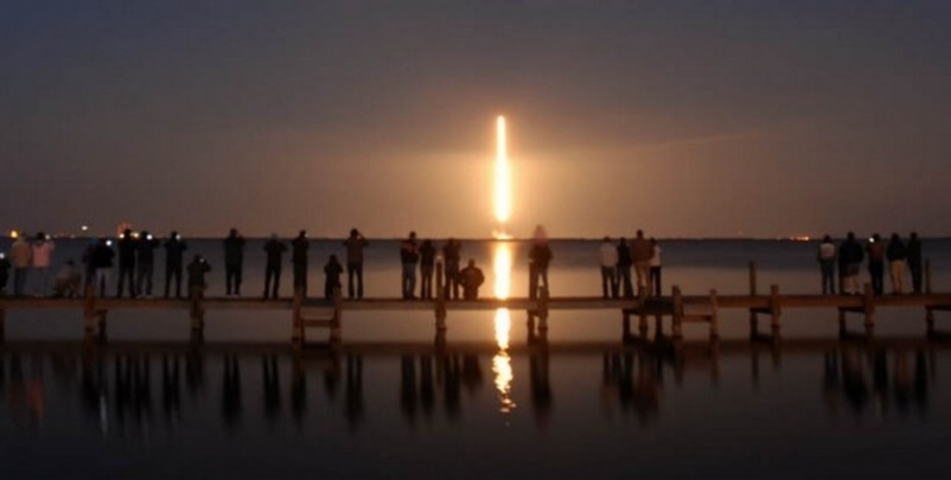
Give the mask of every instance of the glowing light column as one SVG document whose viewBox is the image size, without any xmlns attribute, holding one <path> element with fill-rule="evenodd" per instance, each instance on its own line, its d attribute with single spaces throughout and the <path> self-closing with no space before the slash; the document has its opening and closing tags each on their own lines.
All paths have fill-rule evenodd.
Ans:
<svg viewBox="0 0 951 480">
<path fill-rule="evenodd" d="M 506 122 L 504 116 L 499 116 L 496 123 L 497 131 L 497 144 L 495 166 L 495 182 L 494 207 L 496 219 L 499 225 L 494 237 L 500 241 L 495 245 L 493 268 L 495 276 L 494 292 L 497 299 L 505 299 L 509 297 L 511 286 L 511 274 L 513 258 L 512 247 L 504 241 L 509 238 L 505 226 L 512 213 L 510 169 L 507 156 Z M 493 357 L 492 368 L 494 374 L 500 412 L 506 414 L 511 412 L 516 406 L 511 397 L 511 386 L 513 379 L 513 373 L 510 356 L 508 354 L 511 320 L 510 311 L 506 308 L 498 308 L 495 314 L 495 334 L 499 352 Z"/>
</svg>

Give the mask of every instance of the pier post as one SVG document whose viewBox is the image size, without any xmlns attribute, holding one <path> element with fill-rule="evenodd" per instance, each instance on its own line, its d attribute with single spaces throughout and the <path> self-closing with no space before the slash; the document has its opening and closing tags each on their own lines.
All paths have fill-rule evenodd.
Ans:
<svg viewBox="0 0 951 480">
<path fill-rule="evenodd" d="M 771 326 L 773 340 L 775 341 L 779 339 L 781 328 L 781 311 L 779 287 L 777 284 L 772 284 L 770 290 L 770 304 Z"/>
<path fill-rule="evenodd" d="M 710 322 L 710 330 L 709 334 L 711 341 L 715 341 L 719 338 L 718 329 L 718 294 L 716 289 L 712 289 L 710 292 L 710 296 L 711 310 L 709 324 Z"/>
<path fill-rule="evenodd" d="M 626 309 L 622 309 L 622 342 L 626 343 L 630 343 L 634 340 L 631 332 L 631 313 Z"/>
<path fill-rule="evenodd" d="M 205 311 L 203 303 L 204 288 L 195 286 L 190 289 L 191 308 L 190 309 L 191 327 L 193 339 L 199 342 L 203 341 L 204 321 L 204 315 Z"/>
<path fill-rule="evenodd" d="M 303 298 L 303 289 L 297 286 L 294 290 L 292 320 L 292 342 L 297 343 L 301 343 L 303 340 L 303 323 L 301 313 Z"/>
<path fill-rule="evenodd" d="M 874 329 L 874 316 L 875 312 L 874 293 L 871 284 L 865 283 L 864 287 L 863 306 L 863 311 L 865 318 L 864 324 L 867 336 L 871 339 Z"/>
<path fill-rule="evenodd" d="M 0 344 L 3 344 L 5 341 L 5 327 L 6 313 L 6 309 L 0 306 Z"/>
<path fill-rule="evenodd" d="M 339 343 L 342 339 L 342 314 L 343 298 L 341 288 L 342 287 L 338 286 L 334 288 L 333 307 L 333 312 L 330 323 L 329 343 Z M 298 317 L 300 315 L 298 309 Z M 302 320 L 300 323 L 303 324 Z"/>
<path fill-rule="evenodd" d="M 648 321 L 647 312 L 642 308 L 639 314 L 639 322 L 638 326 L 640 338 L 644 341 L 647 341 L 649 327 L 648 326 Z"/>
<path fill-rule="evenodd" d="M 925 282 L 924 290 L 926 294 L 932 294 L 932 265 L 930 259 L 926 259 L 924 267 L 925 278 Z"/>
<path fill-rule="evenodd" d="M 934 337 L 936 332 L 935 331 L 935 319 L 934 310 L 930 307 L 926 307 L 926 334 L 928 338 Z"/>
<path fill-rule="evenodd" d="M 756 262 L 750 261 L 749 264 L 749 292 L 750 296 L 757 296 L 757 266 Z M 758 329 L 758 313 L 751 308 L 749 312 L 750 330 L 750 338 L 755 339 L 759 336 Z"/>
<path fill-rule="evenodd" d="M 435 309 L 436 327 L 437 332 L 447 330 L 446 321 L 447 313 L 445 303 L 446 292 L 443 284 L 444 282 L 444 273 L 442 261 L 437 261 L 435 266 L 436 274 L 436 305 Z"/>
<path fill-rule="evenodd" d="M 682 294 L 679 286 L 674 286 L 672 290 L 672 300 L 673 304 L 672 309 L 672 316 L 671 337 L 675 340 L 679 340 L 683 338 L 682 329 L 682 323 L 684 314 L 684 310 Z"/>
<path fill-rule="evenodd" d="M 84 303 L 84 328 L 86 337 L 91 338 L 94 334 L 96 326 L 96 288 L 90 283 L 86 288 L 86 293 Z"/>
<path fill-rule="evenodd" d="M 538 326 L 539 336 L 544 337 L 547 335 L 548 327 L 549 305 L 548 307 L 549 297 L 549 291 L 547 283 L 545 286 L 540 288 L 540 294 L 538 300 L 537 309 L 539 320 Z"/>
</svg>

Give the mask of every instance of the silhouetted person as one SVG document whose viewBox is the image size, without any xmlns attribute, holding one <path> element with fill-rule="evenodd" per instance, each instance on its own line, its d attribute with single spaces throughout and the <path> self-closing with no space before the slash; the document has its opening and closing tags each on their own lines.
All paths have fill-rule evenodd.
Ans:
<svg viewBox="0 0 951 480">
<path fill-rule="evenodd" d="M 602 295 L 604 299 L 610 298 L 616 298 L 618 295 L 618 280 L 617 276 L 618 254 L 617 248 L 611 242 L 610 237 L 605 236 L 599 250 L 599 260 L 602 284 Z"/>
<path fill-rule="evenodd" d="M 187 268 L 188 284 L 188 290 L 191 299 L 202 298 L 207 287 L 206 274 L 212 269 L 207 262 L 201 255 L 195 255 Z"/>
<path fill-rule="evenodd" d="M 643 292 L 647 293 L 650 269 L 650 261 L 653 255 L 653 249 L 649 240 L 646 239 L 642 230 L 638 230 L 635 238 L 631 243 L 630 247 L 636 275 L 638 291 L 639 296 Z"/>
<path fill-rule="evenodd" d="M 825 235 L 818 248 L 817 255 L 817 260 L 820 265 L 821 274 L 822 292 L 823 295 L 829 294 L 834 295 L 836 292 L 834 274 L 836 259 L 836 246 L 829 235 Z"/>
<path fill-rule="evenodd" d="M 459 290 L 461 285 L 459 275 L 461 263 L 461 243 L 453 238 L 449 238 L 447 242 L 442 249 L 445 264 L 444 268 L 446 279 L 444 298 L 459 299 Z"/>
<path fill-rule="evenodd" d="M 530 262 L 529 271 L 530 275 L 529 290 L 529 297 L 535 300 L 538 296 L 539 290 L 543 284 L 546 289 L 549 289 L 548 273 L 548 269 L 553 256 L 551 249 L 548 244 L 547 239 L 541 240 L 536 239 L 531 248 L 529 254 Z"/>
<path fill-rule="evenodd" d="M 886 252 L 886 257 L 889 263 L 890 279 L 894 295 L 903 293 L 904 279 L 907 254 L 907 249 L 897 233 L 893 233 L 889 241 Z"/>
<path fill-rule="evenodd" d="M 363 275 L 364 249 L 368 246 L 368 241 L 356 228 L 352 228 L 349 237 L 342 243 L 346 248 L 347 276 L 348 280 L 348 297 L 352 299 L 356 296 L 359 300 L 363 298 Z M 356 280 L 356 287 L 353 285 Z"/>
<path fill-rule="evenodd" d="M 6 296 L 6 287 L 8 283 L 9 275 L 9 271 L 11 267 L 10 261 L 6 258 L 6 254 L 0 251 L 0 296 Z"/>
<path fill-rule="evenodd" d="M 223 241 L 225 256 L 226 296 L 240 296 L 240 289 L 242 281 L 243 267 L 243 256 L 245 243 L 245 239 L 239 235 L 237 229 L 232 228 L 227 236 Z"/>
<path fill-rule="evenodd" d="M 176 298 L 182 298 L 181 289 L 181 284 L 184 261 L 184 253 L 187 249 L 187 244 L 181 238 L 180 234 L 176 231 L 172 231 L 169 236 L 164 245 L 166 253 L 165 284 L 164 297 L 169 299 L 171 282 L 174 277 L 175 283 Z"/>
<path fill-rule="evenodd" d="M 335 290 L 342 288 L 341 281 L 341 276 L 343 272 L 343 268 L 335 255 L 331 254 L 327 262 L 324 267 L 325 281 L 325 286 L 324 293 L 326 299 L 333 299 L 335 294 Z"/>
<path fill-rule="evenodd" d="M 31 246 L 32 252 L 32 267 L 36 272 L 36 283 L 38 283 L 37 294 L 44 297 L 49 292 L 50 286 L 49 274 L 53 253 L 55 249 L 55 244 L 46 233 L 41 232 L 36 235 L 35 240 Z"/>
<path fill-rule="evenodd" d="M 305 298 L 307 294 L 307 277 L 309 241 L 305 230 L 301 230 L 298 236 L 292 242 L 293 285 L 296 292 L 299 288 Z"/>
<path fill-rule="evenodd" d="M 634 294 L 631 278 L 631 268 L 633 265 L 630 248 L 625 238 L 621 237 L 617 246 L 618 257 L 617 269 L 622 295 L 626 298 L 633 298 Z"/>
<path fill-rule="evenodd" d="M 113 267 L 113 263 L 115 254 L 111 247 L 111 242 L 104 238 L 101 238 L 93 251 L 91 258 L 91 262 L 95 272 L 95 288 L 98 289 L 100 297 L 105 297 L 110 272 Z"/>
<path fill-rule="evenodd" d="M 136 294 L 134 279 L 135 265 L 135 259 L 137 247 L 137 240 L 133 237 L 130 229 L 125 229 L 122 233 L 118 241 L 119 261 L 119 274 L 116 298 L 121 298 L 126 279 L 128 281 L 129 293 L 130 297 L 135 298 Z"/>
<path fill-rule="evenodd" d="M 475 261 L 470 259 L 466 268 L 463 269 L 460 273 L 460 277 L 463 288 L 463 295 L 465 300 L 478 300 L 478 290 L 485 280 L 483 272 L 475 266 Z"/>
<path fill-rule="evenodd" d="M 160 242 L 147 231 L 143 231 L 140 239 L 138 243 L 137 254 L 137 274 L 136 283 L 138 296 L 145 295 L 151 298 L 153 291 L 154 261 L 154 250 L 159 247 Z"/>
<path fill-rule="evenodd" d="M 862 247 L 856 239 L 853 232 L 848 232 L 846 239 L 839 247 L 839 264 L 841 283 L 842 283 L 840 291 L 843 293 L 853 294 L 859 292 L 858 277 L 861 265 L 864 259 L 864 253 Z"/>
<path fill-rule="evenodd" d="M 416 269 L 420 256 L 416 240 L 416 232 L 412 231 L 407 239 L 403 240 L 400 249 L 400 257 L 402 269 L 401 276 L 402 299 L 411 299 L 415 298 Z"/>
<path fill-rule="evenodd" d="M 912 279 L 912 284 L 914 293 L 922 293 L 922 279 L 923 273 L 922 246 L 919 238 L 917 232 L 912 232 L 906 247 L 907 261 Z"/>
<path fill-rule="evenodd" d="M 870 238 L 866 248 L 869 260 L 868 268 L 871 279 L 872 288 L 875 295 L 882 295 L 884 290 L 883 283 L 885 255 L 885 247 L 880 236 L 876 233 Z"/>
<path fill-rule="evenodd" d="M 277 300 L 279 290 L 281 273 L 283 261 L 283 255 L 287 250 L 286 245 L 279 240 L 277 234 L 272 234 L 270 239 L 265 243 L 264 248 L 266 255 L 264 295 L 263 296 L 266 301 L 269 297 Z"/>
<path fill-rule="evenodd" d="M 421 287 L 421 298 L 426 299 L 433 299 L 433 285 L 432 285 L 435 266 L 436 249 L 431 240 L 427 239 L 422 244 L 419 249 L 420 257 Z"/>
</svg>

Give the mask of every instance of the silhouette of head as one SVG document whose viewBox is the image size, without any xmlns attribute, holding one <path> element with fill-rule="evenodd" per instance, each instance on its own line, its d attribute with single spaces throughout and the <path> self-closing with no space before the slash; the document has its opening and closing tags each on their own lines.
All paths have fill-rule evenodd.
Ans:
<svg viewBox="0 0 951 480">
<path fill-rule="evenodd" d="M 468 266 L 471 267 L 475 267 L 475 260 L 473 259 L 469 259 L 468 262 Z"/>
<path fill-rule="evenodd" d="M 352 228 L 350 231 L 350 237 L 357 237 L 359 233 L 357 229 L 356 228 Z"/>
<path fill-rule="evenodd" d="M 237 236 L 238 232 L 236 228 L 231 228 L 229 232 L 229 236 L 233 237 Z"/>
<path fill-rule="evenodd" d="M 854 232 L 851 231 L 847 233 L 847 239 L 849 240 L 853 240 L 855 239 L 855 235 Z"/>
</svg>

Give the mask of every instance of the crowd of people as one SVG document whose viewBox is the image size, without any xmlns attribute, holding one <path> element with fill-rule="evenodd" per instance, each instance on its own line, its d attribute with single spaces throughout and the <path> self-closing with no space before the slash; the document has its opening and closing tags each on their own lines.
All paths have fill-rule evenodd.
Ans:
<svg viewBox="0 0 951 480">
<path fill-rule="evenodd" d="M 655 238 L 646 239 L 642 230 L 638 230 L 634 239 L 629 242 L 622 236 L 615 245 L 610 237 L 604 237 L 599 253 L 602 283 L 602 298 L 633 298 L 636 292 L 637 296 L 648 295 L 661 296 L 662 291 L 661 276 L 661 249 Z M 634 291 L 631 279 L 632 266 L 635 272 L 637 292 Z"/>
<path fill-rule="evenodd" d="M 186 266 L 184 257 L 189 246 L 175 230 L 162 242 L 146 231 L 136 234 L 126 228 L 114 244 L 111 239 L 101 238 L 89 244 L 81 257 L 82 269 L 71 259 L 65 262 L 53 278 L 49 275 L 56 244 L 42 231 L 34 236 L 19 235 L 10 248 L 9 257 L 0 251 L 0 294 L 5 294 L 11 267 L 13 271 L 13 296 L 27 295 L 27 277 L 33 278 L 33 295 L 67 297 L 82 296 L 90 287 L 96 295 L 104 297 L 116 262 L 119 268 L 114 297 L 152 298 L 157 249 L 165 250 L 164 298 L 183 298 L 182 277 L 186 275 L 187 296 L 202 295 L 207 287 L 207 274 L 212 270 L 205 258 L 196 254 Z M 912 292 L 922 293 L 923 266 L 921 241 L 915 232 L 905 241 L 895 232 L 886 243 L 878 233 L 861 242 L 850 232 L 838 246 L 827 234 L 818 246 L 817 259 L 820 265 L 822 294 L 860 294 L 859 275 L 866 260 L 872 289 L 875 295 L 884 295 L 884 277 L 887 266 L 893 294 L 906 293 L 905 278 L 910 271 Z M 462 267 L 462 243 L 451 237 L 439 248 L 432 239 L 419 241 L 414 231 L 399 246 L 401 297 L 406 300 L 435 298 L 434 276 L 440 254 L 445 275 L 443 298 L 475 300 L 486 276 L 472 258 Z M 598 250 L 603 298 L 633 298 L 637 296 L 661 296 L 661 249 L 657 241 L 638 230 L 634 239 L 604 237 Z M 284 256 L 290 250 L 294 291 L 300 290 L 306 297 L 310 241 L 302 229 L 287 245 L 275 233 L 264 243 L 265 263 L 263 300 L 273 300 L 279 297 Z M 342 243 L 345 253 L 344 264 L 332 253 L 324 266 L 324 296 L 329 299 L 343 290 L 342 275 L 347 274 L 346 295 L 351 299 L 363 299 L 364 252 L 370 243 L 355 227 Z M 528 254 L 529 268 L 529 298 L 534 299 L 549 288 L 548 270 L 554 256 L 545 231 L 539 226 L 534 232 Z M 241 297 L 246 242 L 237 229 L 232 229 L 222 241 L 224 257 L 225 296 Z M 636 283 L 632 283 L 632 269 Z M 417 274 L 420 280 L 417 292 Z"/>
<path fill-rule="evenodd" d="M 906 292 L 905 285 L 906 270 L 910 272 L 912 283 L 912 291 L 917 294 L 922 292 L 923 267 L 922 246 L 917 233 L 911 233 L 907 241 L 903 241 L 897 233 L 893 233 L 887 243 L 876 232 L 863 244 L 857 240 L 854 232 L 848 232 L 845 240 L 837 246 L 829 235 L 825 235 L 818 248 L 817 257 L 820 267 L 822 282 L 822 294 L 836 295 L 835 273 L 838 266 L 838 291 L 842 294 L 860 294 L 859 276 L 862 266 L 866 259 L 872 290 L 875 295 L 884 295 L 884 276 L 887 264 L 893 294 L 901 294 Z"/>
</svg>

